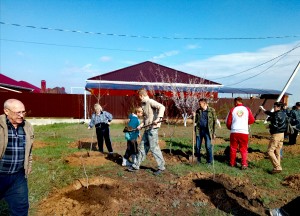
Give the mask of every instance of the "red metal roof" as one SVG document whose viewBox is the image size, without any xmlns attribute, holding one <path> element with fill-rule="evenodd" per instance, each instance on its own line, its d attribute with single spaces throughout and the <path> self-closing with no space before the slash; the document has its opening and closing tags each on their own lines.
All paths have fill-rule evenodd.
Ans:
<svg viewBox="0 0 300 216">
<path fill-rule="evenodd" d="M 168 83 L 172 82 L 181 83 L 185 83 L 190 84 L 191 82 L 196 83 L 208 84 L 217 85 L 221 85 L 221 84 L 199 77 L 177 70 L 155 63 L 148 61 L 141 63 L 110 72 L 104 74 L 89 78 L 88 80 L 103 80 L 110 81 L 145 82 L 157 82 Z"/>
<path fill-rule="evenodd" d="M 21 86 L 29 88 L 34 89 L 33 92 L 36 93 L 40 93 L 41 92 L 41 88 L 39 88 L 25 81 L 19 81 L 19 83 Z"/>
<path fill-rule="evenodd" d="M 9 77 L 4 75 L 5 74 L 0 73 L 0 86 L 6 87 L 12 89 L 23 91 L 27 91 L 40 92 L 40 89 L 37 87 L 31 84 L 24 81 L 17 81 Z"/>
<path fill-rule="evenodd" d="M 19 86 L 19 85 L 18 81 L 15 80 L 8 77 L 3 74 L 0 74 L 0 84 L 5 84 L 13 86 Z"/>
</svg>

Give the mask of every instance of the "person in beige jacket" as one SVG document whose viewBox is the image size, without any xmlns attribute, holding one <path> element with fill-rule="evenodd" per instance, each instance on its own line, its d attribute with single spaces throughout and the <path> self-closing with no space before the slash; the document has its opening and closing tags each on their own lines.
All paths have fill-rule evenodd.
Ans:
<svg viewBox="0 0 300 216">
<path fill-rule="evenodd" d="M 29 205 L 27 175 L 31 172 L 32 156 L 31 152 L 34 138 L 33 128 L 31 124 L 24 119 L 26 113 L 24 104 L 20 101 L 16 99 L 7 99 L 4 104 L 4 114 L 0 115 L 0 200 L 3 199 L 7 202 L 10 211 L 10 215 L 20 216 L 23 215 L 28 215 Z"/>
<path fill-rule="evenodd" d="M 165 169 L 165 161 L 162 154 L 160 147 L 158 143 L 158 130 L 161 125 L 161 121 L 164 115 L 165 106 L 158 102 L 154 100 L 149 98 L 147 91 L 144 89 L 140 89 L 138 92 L 139 99 L 141 100 L 141 106 L 143 110 L 143 120 L 137 128 L 140 130 L 145 127 L 144 135 L 143 133 L 141 144 L 140 142 L 139 149 L 138 158 L 134 164 L 127 170 L 132 172 L 139 170 L 141 162 L 145 160 L 146 156 L 150 149 L 158 165 L 158 169 L 153 174 L 157 175 L 161 174 Z"/>
</svg>

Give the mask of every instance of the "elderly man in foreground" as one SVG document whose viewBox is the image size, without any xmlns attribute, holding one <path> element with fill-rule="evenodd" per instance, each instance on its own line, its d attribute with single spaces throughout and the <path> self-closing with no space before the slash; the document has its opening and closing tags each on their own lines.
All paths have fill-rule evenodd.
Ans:
<svg viewBox="0 0 300 216">
<path fill-rule="evenodd" d="M 20 101 L 16 99 L 7 99 L 4 104 L 4 113 L 0 117 L 0 201 L 3 197 L 8 204 L 10 212 L 10 215 L 19 216 L 28 215 L 29 206 L 28 195 L 28 190 L 27 175 L 31 172 L 32 156 L 31 152 L 34 138 L 33 129 L 32 125 L 24 119 L 26 113 L 24 104 Z"/>
</svg>

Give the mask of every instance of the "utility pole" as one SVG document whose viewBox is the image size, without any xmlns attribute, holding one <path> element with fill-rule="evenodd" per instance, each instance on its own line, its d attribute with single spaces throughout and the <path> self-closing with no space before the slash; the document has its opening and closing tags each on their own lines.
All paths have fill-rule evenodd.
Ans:
<svg viewBox="0 0 300 216">
<path fill-rule="evenodd" d="M 277 100 L 278 103 L 282 98 L 289 86 L 299 70 L 300 66 L 300 60 L 297 65 L 289 79 L 282 91 Z"/>
<path fill-rule="evenodd" d="M 288 88 L 294 78 L 299 70 L 300 66 L 300 60 L 297 65 L 289 79 L 282 91 L 278 98 L 277 98 L 276 102 L 280 102 L 280 101 Z M 267 123 L 267 117 L 264 122 L 265 123 Z M 272 107 L 271 112 L 275 111 L 274 110 Z"/>
</svg>

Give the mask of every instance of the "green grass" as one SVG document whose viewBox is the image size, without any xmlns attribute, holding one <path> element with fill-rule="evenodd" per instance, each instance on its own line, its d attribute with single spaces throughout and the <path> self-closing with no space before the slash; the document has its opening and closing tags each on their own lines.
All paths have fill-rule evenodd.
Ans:
<svg viewBox="0 0 300 216">
<path fill-rule="evenodd" d="M 33 171 L 29 178 L 30 215 L 36 215 L 36 211 L 38 203 L 49 195 L 53 190 L 62 188 L 70 184 L 76 179 L 85 177 L 82 167 L 77 167 L 69 166 L 63 159 L 64 157 L 80 150 L 76 148 L 70 148 L 69 144 L 80 139 L 93 137 L 96 141 L 95 130 L 88 130 L 86 124 L 54 124 L 43 126 L 35 126 L 35 137 L 37 141 L 48 144 L 42 148 L 34 148 L 33 152 L 34 158 Z M 214 167 L 208 167 L 204 164 L 200 164 L 180 163 L 172 165 L 167 164 L 168 171 L 176 176 L 184 176 L 191 172 L 203 172 L 219 174 L 224 173 L 231 176 L 242 178 L 249 179 L 251 183 L 267 191 L 277 190 L 283 192 L 281 196 L 288 199 L 296 194 L 284 193 L 285 187 L 280 184 L 286 176 L 299 173 L 299 167 L 300 155 L 290 155 L 286 153 L 282 162 L 284 172 L 274 175 L 267 174 L 272 167 L 271 162 L 267 159 L 256 161 L 249 163 L 249 169 L 242 171 L 240 169 L 229 167 L 226 162 L 220 157 L 215 156 Z M 192 134 L 193 126 L 189 123 L 186 128 L 182 125 L 163 125 L 159 133 L 160 138 L 166 142 L 168 148 L 172 150 L 181 150 L 185 152 L 192 152 Z M 104 175 L 108 177 L 117 177 L 121 178 L 125 175 L 123 171 L 111 172 L 111 170 L 115 170 L 120 165 L 110 163 L 97 167 L 89 166 L 85 167 L 89 177 Z M 125 149 L 125 143 L 123 131 L 124 124 L 113 124 L 110 126 L 112 143 L 124 143 L 124 151 Z M 214 152 L 224 151 L 229 144 L 229 132 L 223 123 L 222 128 L 217 131 L 217 136 L 226 139 L 224 143 L 218 145 L 214 145 Z M 199 214 L 204 215 L 226 215 L 218 210 L 211 210 L 200 204 L 195 203 L 195 208 L 199 209 Z M 262 121 L 251 125 L 251 133 L 256 135 L 261 134 L 269 134 Z M 266 205 L 279 199 L 275 194 L 267 193 L 262 195 L 262 200 Z M 137 205 L 132 207 L 132 215 L 152 215 L 149 211 L 140 209 Z M 268 146 L 251 143 L 250 147 L 255 150 L 266 152 Z M 3 202 L 0 202 L 0 208 L 5 208 Z M 146 160 L 143 165 L 147 166 L 150 161 Z M 119 152 L 122 156 L 125 152 Z"/>
</svg>

